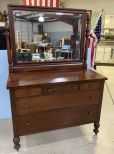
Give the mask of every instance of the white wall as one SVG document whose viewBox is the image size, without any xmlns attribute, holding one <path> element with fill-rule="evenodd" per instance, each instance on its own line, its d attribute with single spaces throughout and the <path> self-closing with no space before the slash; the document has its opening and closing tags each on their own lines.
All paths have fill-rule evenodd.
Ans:
<svg viewBox="0 0 114 154">
<path fill-rule="evenodd" d="M 15 31 L 20 31 L 22 34 L 22 41 L 30 41 L 31 43 L 32 39 L 32 35 L 33 37 L 32 30 L 32 24 L 30 22 L 16 21 L 15 22 Z M 38 23 L 33 23 L 33 33 L 38 33 Z"/>
<path fill-rule="evenodd" d="M 7 9 L 7 4 L 22 4 L 22 1 L 24 0 L 0 0 L 0 11 L 2 12 Z"/>
<path fill-rule="evenodd" d="M 105 21 L 104 28 L 114 28 L 114 14 L 113 16 L 111 15 L 106 15 L 105 17 Z"/>
<path fill-rule="evenodd" d="M 39 23 L 34 23 L 33 26 L 33 33 L 38 33 L 38 27 Z"/>
<path fill-rule="evenodd" d="M 51 23 L 53 22 L 44 23 L 43 25 L 44 31 L 49 32 L 60 32 L 63 31 L 61 32 L 65 31 L 63 32 L 72 31 L 72 29 L 73 29 L 71 25 L 58 21 L 57 21 L 55 22 Z"/>
<path fill-rule="evenodd" d="M 65 7 L 74 8 L 89 9 L 93 10 L 94 11 L 99 11 L 103 9 L 105 10 L 106 14 L 114 14 L 114 0 L 93 0 L 95 1 L 91 0 L 65 0 Z M 0 11 L 2 11 L 7 8 L 7 4 L 11 3 L 14 4 L 22 4 L 22 1 L 24 0 L 0 0 Z"/>
<path fill-rule="evenodd" d="M 114 14 L 114 0 L 93 0 L 95 1 L 91 0 L 65 0 L 65 7 L 74 8 L 87 9 L 95 11 L 99 11 L 103 9 L 104 9 L 106 14 Z"/>
</svg>

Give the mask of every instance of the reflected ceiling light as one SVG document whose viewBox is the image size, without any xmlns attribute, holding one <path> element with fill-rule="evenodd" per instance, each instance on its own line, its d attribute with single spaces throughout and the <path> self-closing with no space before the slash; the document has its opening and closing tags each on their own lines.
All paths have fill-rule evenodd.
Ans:
<svg viewBox="0 0 114 154">
<path fill-rule="evenodd" d="M 21 15 L 19 14 L 21 13 L 17 12 L 16 11 L 15 16 L 19 17 Z"/>
<path fill-rule="evenodd" d="M 65 13 L 60 12 L 56 12 L 56 15 L 63 15 Z"/>
<path fill-rule="evenodd" d="M 68 81 L 68 78 L 66 77 L 67 78 L 59 77 L 54 79 L 53 78 L 52 82 L 63 82 Z"/>
<path fill-rule="evenodd" d="M 44 18 L 45 17 L 41 16 L 38 18 L 39 22 L 44 22 Z"/>
</svg>

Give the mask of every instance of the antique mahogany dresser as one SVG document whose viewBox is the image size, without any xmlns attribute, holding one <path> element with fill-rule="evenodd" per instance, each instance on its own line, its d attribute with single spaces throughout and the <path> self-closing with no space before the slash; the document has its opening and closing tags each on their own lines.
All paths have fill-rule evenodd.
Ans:
<svg viewBox="0 0 114 154">
<path fill-rule="evenodd" d="M 9 77 L 7 87 L 10 92 L 12 116 L 14 136 L 13 140 L 15 149 L 19 150 L 20 146 L 20 136 L 27 135 L 40 132 L 85 124 L 94 123 L 94 131 L 97 136 L 99 125 L 103 92 L 104 82 L 106 78 L 92 70 L 87 69 L 86 61 L 87 53 L 87 39 L 89 34 L 90 22 L 89 12 L 87 10 L 75 9 L 62 9 L 38 7 L 26 6 L 20 6 L 8 5 L 8 17 L 6 12 L 3 12 L 7 30 L 5 34 L 7 43 L 8 50 L 9 72 Z M 9 21 L 7 23 L 7 17 Z"/>
</svg>

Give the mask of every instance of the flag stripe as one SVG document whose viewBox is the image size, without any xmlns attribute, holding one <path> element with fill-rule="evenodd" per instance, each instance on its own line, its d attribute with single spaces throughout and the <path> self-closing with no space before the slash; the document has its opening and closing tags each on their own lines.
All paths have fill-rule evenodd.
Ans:
<svg viewBox="0 0 114 154">
<path fill-rule="evenodd" d="M 96 35 L 92 32 L 91 32 L 89 36 L 87 41 L 88 45 L 88 49 L 89 49 L 91 50 L 87 50 L 91 52 L 90 61 L 90 65 L 88 65 L 92 67 L 90 68 L 94 68 L 94 64 L 96 55 L 96 51 L 97 39 Z"/>
<path fill-rule="evenodd" d="M 27 5 L 38 6 L 53 7 L 59 7 L 59 0 L 23 0 L 23 5 Z"/>
<path fill-rule="evenodd" d="M 56 0 L 53 0 L 53 7 L 56 7 Z"/>
<path fill-rule="evenodd" d="M 47 7 L 48 6 L 48 2 L 47 1 L 49 0 L 45 0 L 45 6 Z"/>
<path fill-rule="evenodd" d="M 50 0 L 48 0 L 48 7 L 50 7 Z"/>
<path fill-rule="evenodd" d="M 42 6 L 42 0 L 40 0 L 40 6 Z"/>
<path fill-rule="evenodd" d="M 34 5 L 37 6 L 37 0 L 34 0 Z"/>
<path fill-rule="evenodd" d="M 23 5 L 26 5 L 26 0 L 23 0 Z"/>
<path fill-rule="evenodd" d="M 34 6 L 34 0 L 31 1 L 32 6 Z"/>
<path fill-rule="evenodd" d="M 45 6 L 45 0 L 42 0 L 42 6 Z"/>
<path fill-rule="evenodd" d="M 92 45 L 91 58 L 91 66 L 92 68 L 94 54 L 95 50 L 94 43 L 94 39 L 93 37 Z"/>
<path fill-rule="evenodd" d="M 53 0 L 50 0 L 50 7 L 53 7 Z"/>
<path fill-rule="evenodd" d="M 40 6 L 40 0 L 37 0 L 37 6 Z"/>
<path fill-rule="evenodd" d="M 56 0 L 56 6 L 58 9 L 59 5 L 59 0 Z"/>
<path fill-rule="evenodd" d="M 29 0 L 29 5 L 32 5 L 32 0 Z"/>
<path fill-rule="evenodd" d="M 29 0 L 26 0 L 26 5 L 29 5 Z"/>
</svg>

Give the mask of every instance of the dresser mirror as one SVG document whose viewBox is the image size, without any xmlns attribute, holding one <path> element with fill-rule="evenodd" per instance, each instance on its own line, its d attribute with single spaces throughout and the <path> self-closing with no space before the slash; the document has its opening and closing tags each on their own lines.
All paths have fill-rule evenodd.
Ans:
<svg viewBox="0 0 114 154">
<path fill-rule="evenodd" d="M 10 18 L 9 22 L 11 31 L 12 31 L 11 38 L 11 43 L 13 51 L 13 59 L 14 65 L 27 64 L 29 63 L 29 65 L 39 64 L 43 63 L 44 64 L 49 63 L 47 64 L 62 63 L 70 63 L 82 62 L 83 58 L 84 49 L 85 31 L 86 20 L 85 15 L 86 17 L 86 12 L 83 10 L 65 10 L 53 8 L 47 8 L 49 9 L 38 7 L 21 7 L 9 6 L 9 14 Z"/>
</svg>

